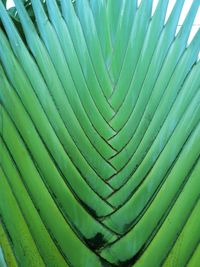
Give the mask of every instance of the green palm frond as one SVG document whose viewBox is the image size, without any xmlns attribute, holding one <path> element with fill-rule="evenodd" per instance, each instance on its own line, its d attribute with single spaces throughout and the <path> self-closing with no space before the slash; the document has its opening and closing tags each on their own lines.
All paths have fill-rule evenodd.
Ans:
<svg viewBox="0 0 200 267">
<path fill-rule="evenodd" d="M 53 267 L 71 266 L 78 267 L 124 266 L 150 267 L 165 266 L 182 266 L 198 267 L 200 260 L 200 160 L 200 63 L 198 59 L 200 44 L 200 32 L 199 29 L 188 46 L 188 41 L 193 23 L 199 8 L 199 0 L 193 0 L 191 7 L 180 30 L 176 33 L 178 23 L 185 0 L 177 0 L 168 19 L 166 17 L 169 0 L 160 0 L 152 16 L 152 0 L 142 0 L 138 8 L 136 0 L 63 0 L 29 1 L 15 0 L 15 6 L 7 11 L 5 7 L 5 1 L 0 1 L 0 125 L 1 129 L 0 142 L 0 266 L 40 267 L 44 266 Z"/>
</svg>

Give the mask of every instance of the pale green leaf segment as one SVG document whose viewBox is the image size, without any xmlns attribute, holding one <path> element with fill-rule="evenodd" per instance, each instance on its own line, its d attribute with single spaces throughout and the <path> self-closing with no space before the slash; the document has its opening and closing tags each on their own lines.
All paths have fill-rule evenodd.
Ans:
<svg viewBox="0 0 200 267">
<path fill-rule="evenodd" d="M 15 257 L 13 253 L 13 251 L 7 236 L 4 228 L 2 222 L 0 222 L 0 247 L 1 253 L 0 266 L 7 267 L 5 266 L 10 266 L 17 267 L 18 265 L 16 261 Z"/>
<path fill-rule="evenodd" d="M 15 8 L 19 20 L 17 24 L 5 8 L 5 1 L 0 1 L 0 187 L 0 266 L 14 267 L 71 266 L 75 267 L 132 266 L 143 267 L 172 266 L 181 267 L 185 266 L 198 267 L 200 259 L 200 64 L 197 60 L 200 48 L 200 31 L 198 31 L 189 45 L 187 44 L 193 22 L 200 4 L 199 0 L 194 0 L 182 26 L 177 35 L 176 29 L 185 0 L 177 0 L 167 21 L 165 21 L 169 0 L 159 0 L 153 16 L 152 11 L 153 0 L 142 0 L 138 7 L 136 0 L 48 0 L 44 1 L 32 0 L 28 6 L 21 0 L 15 0 Z"/>
</svg>

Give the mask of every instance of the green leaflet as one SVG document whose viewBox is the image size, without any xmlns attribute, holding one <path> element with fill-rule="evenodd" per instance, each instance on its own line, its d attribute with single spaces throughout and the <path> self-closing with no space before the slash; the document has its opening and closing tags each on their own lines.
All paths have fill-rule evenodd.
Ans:
<svg viewBox="0 0 200 267">
<path fill-rule="evenodd" d="M 3 267 L 10 266 L 16 267 L 18 266 L 14 255 L 13 252 L 12 248 L 9 242 L 8 237 L 6 234 L 5 229 L 3 227 L 2 220 L 0 223 L 0 245 L 1 251 L 0 262 Z"/>
<path fill-rule="evenodd" d="M 197 266 L 198 263 L 200 258 L 200 243 L 195 250 L 193 254 L 188 262 L 188 265 L 186 266 L 193 267 Z"/>
<path fill-rule="evenodd" d="M 176 266 L 182 266 L 188 262 L 188 260 L 194 252 L 200 241 L 198 233 L 198 231 L 200 224 L 200 220 L 199 216 L 200 212 L 200 201 L 199 199 L 192 211 L 192 212 L 182 230 L 173 247 L 163 265 L 164 266 L 169 266 L 173 264 L 176 264 Z M 182 257 L 178 257 L 179 253 L 183 256 Z"/>
<path fill-rule="evenodd" d="M 24 184 L 22 183 L 20 175 L 4 143 L 1 152 L 3 155 L 2 164 L 3 170 L 6 176 L 9 183 L 22 211 L 25 218 L 29 226 L 30 231 L 41 254 L 46 265 L 51 266 L 55 266 L 57 263 L 60 266 L 67 266 L 67 265 L 57 249 L 42 221 L 41 220 L 39 213 L 36 209 L 33 203 L 31 198 L 27 192 Z"/>
<path fill-rule="evenodd" d="M 0 170 L 0 213 L 9 234 L 12 238 L 13 249 L 16 256 L 18 260 L 20 266 L 45 266 L 38 251 L 30 233 L 27 225 L 25 221 L 21 212 L 20 211 L 16 201 L 8 184 L 4 173 L 0 167 Z"/>
</svg>

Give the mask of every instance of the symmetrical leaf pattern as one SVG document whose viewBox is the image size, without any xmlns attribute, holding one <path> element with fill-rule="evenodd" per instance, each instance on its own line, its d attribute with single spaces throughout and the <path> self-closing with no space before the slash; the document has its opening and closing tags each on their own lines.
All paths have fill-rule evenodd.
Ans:
<svg viewBox="0 0 200 267">
<path fill-rule="evenodd" d="M 200 65 L 198 58 L 200 43 L 199 30 L 189 45 L 187 44 L 193 22 L 200 4 L 199 0 L 194 0 L 180 31 L 176 34 L 177 25 L 185 0 L 177 0 L 168 19 L 165 21 L 169 0 L 160 0 L 152 16 L 152 0 L 142 0 L 138 8 L 136 0 L 48 0 L 44 1 L 32 0 L 28 10 L 22 0 L 15 0 L 15 11 L 18 21 L 12 18 L 4 3 L 0 0 L 0 113 L 1 139 L 0 153 L 1 157 L 0 178 L 0 266 L 16 267 L 68 266 L 81 267 L 119 266 L 153 267 L 160 266 L 182 266 L 198 267 L 200 260 L 200 159 Z"/>
</svg>

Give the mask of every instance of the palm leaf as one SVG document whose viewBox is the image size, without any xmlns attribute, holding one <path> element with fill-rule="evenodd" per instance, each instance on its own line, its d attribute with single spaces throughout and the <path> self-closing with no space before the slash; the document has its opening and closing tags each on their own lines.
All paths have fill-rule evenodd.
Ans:
<svg viewBox="0 0 200 267">
<path fill-rule="evenodd" d="M 117 0 L 78 0 L 74 1 L 66 0 L 27 1 L 15 0 L 15 6 L 7 11 L 5 7 L 6 1 L 0 1 L 0 128 L 1 154 L 0 179 L 0 266 L 34 266 L 73 266 L 78 267 L 123 266 L 153 267 L 160 266 L 198 266 L 200 254 L 199 246 L 200 210 L 200 161 L 200 65 L 198 58 L 200 43 L 200 32 L 198 31 L 188 46 L 188 40 L 199 6 L 199 0 L 194 0 L 181 28 L 176 35 L 177 26 L 185 0 L 177 0 L 168 19 L 165 19 L 169 1 L 160 0 L 152 16 L 152 1 L 143 0 L 137 8 L 137 1 Z"/>
</svg>

